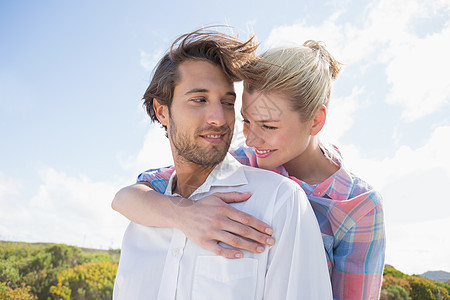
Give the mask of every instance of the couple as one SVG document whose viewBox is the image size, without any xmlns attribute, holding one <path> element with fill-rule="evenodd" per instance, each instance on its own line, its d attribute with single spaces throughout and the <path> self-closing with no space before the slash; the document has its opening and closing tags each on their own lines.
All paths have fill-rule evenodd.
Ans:
<svg viewBox="0 0 450 300">
<path fill-rule="evenodd" d="M 132 220 L 125 234 L 114 292 L 115 299 L 302 299 L 379 299 L 384 260 L 384 228 L 381 198 L 369 185 L 345 169 L 337 149 L 323 145 L 317 137 L 325 122 L 332 81 L 339 71 L 339 65 L 319 42 L 309 41 L 302 47 L 285 48 L 268 51 L 260 57 L 255 56 L 256 47 L 251 39 L 245 42 L 216 32 L 197 31 L 179 38 L 159 63 L 144 97 L 144 104 L 153 121 L 159 121 L 167 131 L 175 166 L 142 173 L 137 184 L 121 189 L 113 201 L 113 208 Z M 243 147 L 227 154 L 234 126 L 234 104 L 236 96 L 232 81 L 244 80 L 242 111 L 247 148 Z"/>
</svg>

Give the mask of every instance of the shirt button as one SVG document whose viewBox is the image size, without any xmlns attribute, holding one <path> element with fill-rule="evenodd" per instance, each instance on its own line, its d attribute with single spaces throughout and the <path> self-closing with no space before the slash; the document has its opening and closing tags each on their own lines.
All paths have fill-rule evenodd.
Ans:
<svg viewBox="0 0 450 300">
<path fill-rule="evenodd" d="M 173 249 L 172 252 L 173 256 L 178 256 L 180 252 L 180 250 L 178 249 Z"/>
</svg>

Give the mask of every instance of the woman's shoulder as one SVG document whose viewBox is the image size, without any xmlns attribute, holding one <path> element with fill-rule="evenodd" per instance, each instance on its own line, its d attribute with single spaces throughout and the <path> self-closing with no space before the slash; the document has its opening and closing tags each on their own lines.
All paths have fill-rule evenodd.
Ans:
<svg viewBox="0 0 450 300">
<path fill-rule="evenodd" d="M 231 150 L 229 152 L 232 156 L 242 164 L 245 165 L 254 167 L 258 167 L 257 165 L 256 156 L 253 148 L 245 146 L 240 146 L 239 148 Z"/>
<path fill-rule="evenodd" d="M 370 184 L 368 182 L 357 175 L 351 172 L 349 172 L 352 179 L 352 189 L 350 195 L 352 197 L 356 197 L 359 195 L 366 195 L 370 196 L 373 201 L 376 202 L 381 202 L 382 198 L 381 194 L 379 193 L 377 189 Z"/>
<path fill-rule="evenodd" d="M 362 197 L 369 197 L 374 204 L 377 205 L 381 203 L 382 199 L 381 194 L 370 184 L 366 180 L 362 178 L 358 175 L 351 171 L 346 168 L 344 160 L 342 155 L 339 149 L 334 145 L 328 145 L 326 148 L 326 153 L 328 153 L 324 155 L 331 157 L 329 158 L 340 167 L 338 171 L 333 175 L 333 187 L 334 189 L 342 192 L 346 190 L 348 199 L 352 199 Z"/>
</svg>

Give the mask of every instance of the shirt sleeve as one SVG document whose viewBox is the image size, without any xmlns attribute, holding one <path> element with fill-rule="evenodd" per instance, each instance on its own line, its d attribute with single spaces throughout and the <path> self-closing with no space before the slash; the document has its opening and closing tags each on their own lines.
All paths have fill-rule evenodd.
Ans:
<svg viewBox="0 0 450 300">
<path fill-rule="evenodd" d="M 258 167 L 257 165 L 256 156 L 253 148 L 244 146 L 241 146 L 237 149 L 229 151 L 230 154 L 243 165 L 245 165 L 254 167 Z"/>
<path fill-rule="evenodd" d="M 334 266 L 331 273 L 334 299 L 379 299 L 382 281 L 382 276 L 384 267 L 385 249 L 385 232 L 383 210 L 381 200 L 381 196 L 375 192 L 371 192 L 358 197 L 366 197 L 376 203 L 375 207 L 368 211 L 363 209 L 360 213 L 356 211 L 352 216 L 353 222 L 352 226 L 346 225 L 344 222 L 343 227 L 348 226 L 345 232 L 334 249 Z"/>
<path fill-rule="evenodd" d="M 174 166 L 168 166 L 170 167 L 166 167 L 157 169 L 151 169 L 144 172 L 138 175 L 137 180 L 137 182 L 140 182 L 145 181 L 150 183 L 156 191 L 162 194 L 164 194 L 166 190 L 171 176 L 175 169 Z"/>
<path fill-rule="evenodd" d="M 332 292 L 323 244 L 318 224 L 313 211 L 303 191 L 299 189 L 284 189 L 285 193 L 290 193 L 290 195 L 283 194 L 277 195 L 277 199 L 287 201 L 277 201 L 278 206 L 274 208 L 275 213 L 272 224 L 274 231 L 275 244 L 269 251 L 268 265 L 265 282 L 264 299 L 332 299 Z"/>
</svg>

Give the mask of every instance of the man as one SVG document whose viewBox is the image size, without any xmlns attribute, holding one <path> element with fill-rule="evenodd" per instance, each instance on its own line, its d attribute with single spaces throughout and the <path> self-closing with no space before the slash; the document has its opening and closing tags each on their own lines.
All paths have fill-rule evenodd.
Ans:
<svg viewBox="0 0 450 300">
<path fill-rule="evenodd" d="M 180 37 L 159 63 L 152 80 L 144 96 L 147 111 L 153 120 L 160 122 L 167 131 L 176 170 L 170 180 L 165 195 L 179 196 L 193 200 L 218 192 L 239 191 L 252 193 L 252 197 L 245 202 L 234 204 L 235 207 L 268 223 L 273 227 L 276 244 L 261 253 L 244 252 L 244 257 L 236 261 L 218 256 L 193 243 L 179 230 L 170 228 L 152 228 L 130 223 L 124 237 L 120 261 L 114 291 L 114 299 L 326 299 L 331 299 L 331 289 L 320 232 L 314 214 L 304 193 L 294 182 L 274 173 L 241 165 L 227 153 L 231 141 L 234 124 L 234 104 L 236 96 L 232 82 L 239 79 L 239 66 L 246 62 L 255 50 L 250 41 L 243 43 L 236 39 L 217 33 L 197 31 Z"/>
</svg>

